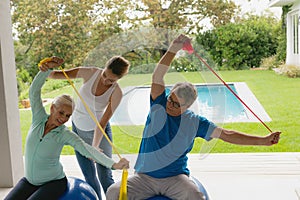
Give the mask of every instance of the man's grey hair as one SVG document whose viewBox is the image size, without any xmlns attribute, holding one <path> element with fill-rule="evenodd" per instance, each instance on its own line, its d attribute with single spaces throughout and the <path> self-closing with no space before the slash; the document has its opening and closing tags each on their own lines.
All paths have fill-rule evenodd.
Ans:
<svg viewBox="0 0 300 200">
<path fill-rule="evenodd" d="M 197 91 L 194 85 L 188 82 L 179 82 L 181 83 L 176 83 L 173 87 L 171 91 L 172 92 L 174 92 L 179 98 L 183 98 L 188 107 L 192 105 L 196 99 L 197 97 Z"/>
</svg>

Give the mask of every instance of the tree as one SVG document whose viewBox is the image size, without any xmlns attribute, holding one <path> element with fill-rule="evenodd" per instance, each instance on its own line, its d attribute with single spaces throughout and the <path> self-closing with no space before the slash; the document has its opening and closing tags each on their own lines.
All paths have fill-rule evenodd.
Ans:
<svg viewBox="0 0 300 200">
<path fill-rule="evenodd" d="M 142 0 L 140 1 L 133 1 L 131 7 L 133 9 L 130 16 L 127 21 L 129 27 L 134 27 L 142 25 L 140 24 L 151 26 L 159 30 L 180 30 L 183 34 L 191 35 L 199 32 L 205 28 L 205 20 L 212 24 L 214 26 L 219 26 L 230 22 L 238 9 L 238 8 L 233 1 L 221 0 L 175 0 L 171 1 L 167 0 Z M 171 39 L 167 33 L 161 46 L 168 46 Z M 159 49 L 160 57 L 165 53 L 165 49 Z M 151 54 L 155 54 L 155 52 L 150 52 Z M 157 49 L 153 49 L 153 51 L 157 51 Z"/>
<path fill-rule="evenodd" d="M 68 64 L 75 66 L 82 64 L 90 49 L 92 49 L 103 40 L 109 36 L 114 32 L 118 32 L 121 30 L 118 24 L 112 25 L 117 20 L 121 20 L 117 16 L 122 15 L 105 7 L 109 1 L 102 1 L 92 0 L 88 1 L 60 0 L 43 1 L 31 0 L 13 0 L 11 3 L 13 14 L 12 20 L 17 33 L 18 39 L 22 45 L 27 46 L 27 50 L 23 53 L 33 52 L 33 57 L 35 64 L 41 59 L 48 56 L 55 55 L 63 57 Z M 107 12 L 105 16 L 103 14 L 105 10 Z"/>
<path fill-rule="evenodd" d="M 132 71 L 141 71 L 134 67 L 157 62 L 166 48 L 159 47 L 169 47 L 169 42 L 173 39 L 173 35 L 161 30 L 180 30 L 181 33 L 190 34 L 197 32 L 203 28 L 202 21 L 209 18 L 211 23 L 216 26 L 228 23 L 232 18 L 237 8 L 232 1 L 222 0 L 176 0 L 172 1 L 154 0 L 127 1 L 115 0 L 91 0 L 87 1 L 77 0 L 11 0 L 13 26 L 16 31 L 16 36 L 18 45 L 18 49 L 16 62 L 19 72 L 27 71 L 32 78 L 37 73 L 38 68 L 32 66 L 37 64 L 42 58 L 54 55 L 65 58 L 65 67 L 68 68 L 84 64 L 92 57 L 93 62 L 90 64 L 98 64 L 102 67 L 108 55 L 115 54 L 124 42 L 128 42 L 141 43 L 133 48 L 121 52 L 127 58 L 132 61 Z M 158 44 L 150 47 L 143 43 L 144 38 L 136 39 L 134 34 L 124 41 L 118 40 L 108 44 L 106 41 L 113 35 L 147 26 L 153 29 L 147 36 L 148 42 L 153 38 L 153 42 Z M 91 53 L 95 50 L 99 50 L 96 55 Z M 102 44 L 105 45 L 98 49 Z"/>
<path fill-rule="evenodd" d="M 156 28 L 161 28 L 175 30 L 184 29 L 186 34 L 190 34 L 197 33 L 205 27 L 200 23 L 208 19 L 213 26 L 217 26 L 228 23 L 234 16 L 235 12 L 238 8 L 233 1 L 219 0 L 175 0 L 171 1 L 165 0 L 143 0 L 139 1 L 135 1 L 135 9 L 132 16 L 132 23 L 133 25 L 136 21 L 140 21 L 145 24 L 146 23 L 150 24 Z M 135 15 L 134 13 L 139 13 Z"/>
</svg>

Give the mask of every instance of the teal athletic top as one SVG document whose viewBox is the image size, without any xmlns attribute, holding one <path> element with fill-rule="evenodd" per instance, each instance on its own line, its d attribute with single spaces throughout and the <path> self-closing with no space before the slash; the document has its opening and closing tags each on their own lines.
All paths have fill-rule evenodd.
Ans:
<svg viewBox="0 0 300 200">
<path fill-rule="evenodd" d="M 143 133 L 143 137 L 140 146 L 138 157 L 135 166 L 136 173 L 144 173 L 155 178 L 164 178 L 184 174 L 189 175 L 190 171 L 187 167 L 187 161 L 188 159 L 187 154 L 192 150 L 195 138 L 200 137 L 208 141 L 211 139 L 211 135 L 216 126 L 216 125 L 205 118 L 196 114 L 189 110 L 187 110 L 179 116 L 171 116 L 166 113 L 166 107 L 169 90 L 167 88 L 163 93 L 154 100 L 154 102 L 150 96 L 150 111 L 148 115 Z"/>
<path fill-rule="evenodd" d="M 71 131 L 64 125 L 62 125 L 52 130 L 43 137 L 44 128 L 49 116 L 46 112 L 43 106 L 41 96 L 41 89 L 51 71 L 50 69 L 46 72 L 39 72 L 34 79 L 30 88 L 29 93 L 32 115 L 32 123 L 26 139 L 25 156 L 25 176 L 30 183 L 34 185 L 41 185 L 47 182 L 65 177 L 62 165 L 59 160 L 62 149 L 64 145 L 70 145 L 81 154 L 96 161 L 98 163 L 108 168 L 112 168 L 112 166 L 115 162 L 104 154 L 100 152 L 95 148 L 87 144 L 77 135 Z"/>
</svg>

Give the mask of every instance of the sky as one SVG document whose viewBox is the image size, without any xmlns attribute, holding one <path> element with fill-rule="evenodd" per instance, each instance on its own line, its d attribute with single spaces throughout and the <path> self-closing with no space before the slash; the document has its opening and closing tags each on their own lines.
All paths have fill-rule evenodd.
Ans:
<svg viewBox="0 0 300 200">
<path fill-rule="evenodd" d="M 270 1 L 268 0 L 250 0 L 252 1 L 244 0 L 233 0 L 236 4 L 241 6 L 242 10 L 242 13 L 251 12 L 256 13 L 254 14 L 260 15 L 267 11 L 268 10 L 274 13 L 276 17 L 278 17 L 279 20 L 281 16 L 281 7 L 273 7 L 271 9 L 268 5 Z"/>
<path fill-rule="evenodd" d="M 231 0 L 234 1 L 236 5 L 240 5 L 241 9 L 241 14 L 249 13 L 250 12 L 257 15 L 262 15 L 267 13 L 270 12 L 274 13 L 275 17 L 279 19 L 281 18 L 281 14 L 282 12 L 281 7 L 272 7 L 272 8 L 268 6 L 269 2 L 269 0 Z M 202 26 L 205 27 L 203 30 L 211 29 L 213 26 L 210 24 L 209 19 L 204 19 L 201 23 Z"/>
</svg>

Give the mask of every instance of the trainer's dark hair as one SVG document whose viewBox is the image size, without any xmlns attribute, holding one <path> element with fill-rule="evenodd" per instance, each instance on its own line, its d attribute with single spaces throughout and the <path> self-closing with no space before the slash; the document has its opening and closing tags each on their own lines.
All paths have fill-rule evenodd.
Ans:
<svg viewBox="0 0 300 200">
<path fill-rule="evenodd" d="M 121 56 L 115 56 L 110 59 L 109 58 L 108 62 L 107 62 L 105 67 L 108 69 L 112 70 L 112 73 L 120 77 L 121 77 L 128 73 L 129 68 L 130 66 L 130 62 L 123 57 Z"/>
</svg>

